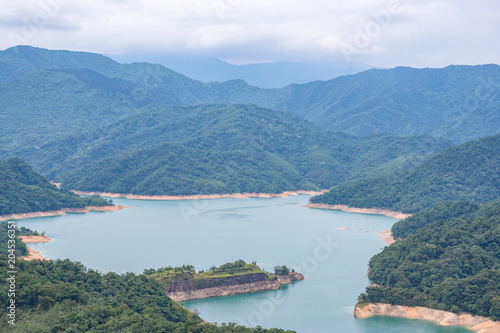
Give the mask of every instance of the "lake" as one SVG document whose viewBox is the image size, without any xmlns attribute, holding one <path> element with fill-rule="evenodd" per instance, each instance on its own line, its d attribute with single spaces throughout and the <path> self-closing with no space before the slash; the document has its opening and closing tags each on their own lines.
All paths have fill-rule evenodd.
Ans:
<svg viewBox="0 0 500 333">
<path fill-rule="evenodd" d="M 47 234 L 53 240 L 49 243 L 29 245 L 50 259 L 65 258 L 81 262 L 88 267 L 103 272 L 113 271 L 119 273 L 131 272 L 142 273 L 144 269 L 192 264 L 199 270 L 242 259 L 248 262 L 256 261 L 264 269 L 272 272 L 275 265 L 285 265 L 305 274 L 306 279 L 274 291 L 199 300 L 183 303 L 190 309 L 199 311 L 201 317 L 210 322 L 234 322 L 249 326 L 278 327 L 304 333 L 342 332 L 357 333 L 463 333 L 471 331 L 456 327 L 441 327 L 430 322 L 383 317 L 356 320 L 351 313 L 359 295 L 369 283 L 367 276 L 368 260 L 385 246 L 378 233 L 390 228 L 396 220 L 385 216 L 348 213 L 338 211 L 304 208 L 311 196 L 301 195 L 296 197 L 265 199 L 258 198 L 179 201 L 157 201 L 113 199 L 115 203 L 132 207 L 119 212 L 101 212 L 19 220 L 18 227 L 24 226 Z M 345 227 L 351 230 L 338 230 Z"/>
</svg>

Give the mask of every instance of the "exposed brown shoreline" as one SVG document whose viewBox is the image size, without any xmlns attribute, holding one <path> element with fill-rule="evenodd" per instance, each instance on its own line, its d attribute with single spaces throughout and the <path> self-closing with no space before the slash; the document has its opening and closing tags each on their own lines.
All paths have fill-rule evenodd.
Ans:
<svg viewBox="0 0 500 333">
<path fill-rule="evenodd" d="M 179 281 L 167 290 L 167 295 L 171 298 L 178 302 L 182 302 L 191 300 L 235 295 L 252 293 L 264 291 L 281 289 L 281 285 L 290 284 L 294 281 L 304 280 L 304 276 L 302 273 L 294 272 L 284 276 L 276 276 L 275 280 L 269 279 L 265 273 L 257 273 L 240 276 L 235 276 L 223 279 L 223 281 L 216 281 L 215 286 L 199 289 L 193 288 L 189 280 Z"/>
<path fill-rule="evenodd" d="M 24 243 L 47 243 L 51 241 L 51 238 L 50 238 L 45 235 L 32 235 L 28 236 L 20 236 Z"/>
<path fill-rule="evenodd" d="M 58 216 L 65 215 L 68 213 L 88 213 L 92 211 L 108 212 L 122 210 L 130 207 L 119 205 L 114 205 L 112 206 L 88 206 L 84 208 L 64 208 L 60 210 L 51 211 L 35 212 L 24 213 L 16 214 L 0 215 L 0 221 L 25 219 L 28 218 L 43 217 Z"/>
<path fill-rule="evenodd" d="M 51 241 L 52 240 L 48 237 L 44 235 L 32 235 L 30 236 L 20 236 L 20 237 L 24 243 L 28 244 L 29 243 L 46 243 Z M 35 250 L 29 247 L 27 247 L 28 252 L 30 253 L 26 256 L 22 257 L 24 259 L 28 261 L 40 259 L 38 260 L 48 260 L 47 258 L 40 254 L 40 251 Z"/>
<path fill-rule="evenodd" d="M 48 260 L 47 258 L 40 254 L 40 251 L 35 250 L 29 247 L 26 247 L 29 252 L 30 253 L 26 256 L 22 257 L 23 259 L 28 261 L 37 260 Z"/>
<path fill-rule="evenodd" d="M 366 214 L 372 214 L 383 215 L 394 218 L 401 219 L 411 216 L 411 214 L 407 214 L 400 212 L 396 212 L 384 209 L 372 208 L 360 208 L 350 207 L 346 205 L 339 205 L 319 204 L 315 204 L 309 203 L 309 204 L 304 206 L 304 207 L 320 209 L 325 209 L 338 210 L 346 212 Z"/>
<path fill-rule="evenodd" d="M 104 197 L 133 199 L 142 200 L 163 200 L 167 201 L 180 200 L 188 200 L 211 199 L 238 198 L 238 199 L 259 198 L 284 198 L 301 194 L 314 195 L 319 195 L 327 192 L 327 190 L 319 191 L 286 191 L 278 194 L 266 193 L 245 193 L 223 194 L 199 195 L 182 195 L 178 196 L 156 195 L 142 195 L 118 193 L 103 192 L 81 191 L 72 190 L 73 193 L 80 195 L 99 195 Z"/>
<path fill-rule="evenodd" d="M 396 241 L 393 236 L 391 230 L 391 229 L 384 231 L 383 231 L 378 234 L 383 237 L 382 240 L 384 242 L 388 245 L 391 245 L 395 243 Z"/>
<path fill-rule="evenodd" d="M 354 312 L 355 318 L 367 318 L 373 316 L 389 316 L 412 319 L 428 320 L 436 322 L 442 326 L 465 326 L 479 333 L 500 333 L 500 322 L 493 321 L 489 318 L 466 313 L 457 314 L 445 311 L 422 307 L 413 307 L 394 305 L 379 303 L 369 303 L 361 306 L 356 305 Z"/>
</svg>

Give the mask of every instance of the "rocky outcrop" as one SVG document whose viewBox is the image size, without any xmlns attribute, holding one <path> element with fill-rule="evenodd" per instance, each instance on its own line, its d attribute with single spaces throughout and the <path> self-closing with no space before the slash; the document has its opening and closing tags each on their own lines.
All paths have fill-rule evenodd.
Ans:
<svg viewBox="0 0 500 333">
<path fill-rule="evenodd" d="M 215 278 L 199 281 L 193 281 L 189 276 L 184 280 L 175 282 L 167 291 L 168 296 L 179 302 L 197 299 L 251 293 L 269 290 L 275 290 L 280 289 L 282 284 L 289 284 L 295 281 L 305 279 L 301 273 L 290 273 L 289 275 L 279 276 L 274 279 L 270 278 L 264 273 L 253 273 L 244 275 L 219 278 Z"/>
<path fill-rule="evenodd" d="M 480 333 L 500 333 L 500 322 L 493 321 L 488 318 L 465 313 L 459 314 L 422 307 L 412 307 L 379 303 L 368 303 L 370 304 L 356 305 L 354 312 L 354 316 L 357 318 L 366 318 L 377 315 L 382 316 L 389 316 L 412 319 L 430 320 L 436 322 L 440 325 L 447 326 L 467 326 Z"/>
<path fill-rule="evenodd" d="M 301 273 L 296 272 L 292 272 L 287 275 L 277 275 L 278 282 L 282 285 L 286 284 L 290 284 L 294 281 L 304 280 L 304 275 Z"/>
<path fill-rule="evenodd" d="M 68 213 L 88 213 L 92 211 L 98 211 L 102 212 L 115 211 L 122 210 L 130 207 L 118 205 L 113 205 L 111 206 L 88 206 L 84 208 L 63 208 L 60 210 L 50 211 L 36 212 L 22 213 L 16 214 L 0 215 L 0 221 L 25 219 L 28 218 L 43 217 L 58 216 L 65 215 Z"/>
</svg>

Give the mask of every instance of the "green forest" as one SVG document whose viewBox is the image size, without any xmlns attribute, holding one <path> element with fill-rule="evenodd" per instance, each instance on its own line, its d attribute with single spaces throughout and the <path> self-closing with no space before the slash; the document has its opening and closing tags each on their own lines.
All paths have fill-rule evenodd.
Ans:
<svg viewBox="0 0 500 333">
<path fill-rule="evenodd" d="M 396 234 L 403 238 L 373 257 L 369 263 L 369 279 L 375 284 L 366 288 L 366 292 L 360 295 L 358 301 L 362 302 L 378 302 L 410 306 L 421 306 L 458 313 L 465 312 L 490 317 L 494 320 L 500 320 L 500 202 L 497 201 L 480 206 L 469 201 L 442 203 L 417 213 L 412 217 L 399 221 L 393 228 Z"/>
<path fill-rule="evenodd" d="M 405 172 L 380 175 L 345 183 L 332 188 L 329 192 L 311 199 L 311 203 L 342 204 L 354 207 L 369 208 L 381 208 L 408 213 L 414 213 L 442 201 L 467 199 L 479 203 L 484 203 L 498 199 L 500 195 L 500 134 L 472 141 L 445 149 L 428 158 L 420 164 Z"/>
<path fill-rule="evenodd" d="M 282 113 L 251 105 L 204 105 L 195 107 L 175 107 L 157 106 L 108 126 L 104 130 L 43 146 L 29 157 L 39 169 L 61 181 L 65 188 L 92 191 L 154 195 L 173 195 L 255 192 L 278 193 L 291 190 L 317 190 L 330 187 L 341 182 L 380 172 L 406 169 L 418 163 L 427 155 L 449 146 L 451 141 L 424 136 L 399 137 L 383 135 L 363 138 L 328 133 L 290 113 Z"/>
<path fill-rule="evenodd" d="M 18 158 L 10 158 L 0 162 L 0 195 L 0 215 L 43 211 L 58 210 L 62 208 L 82 208 L 88 206 L 104 206 L 112 204 L 99 196 L 81 197 L 67 190 L 60 189 L 53 185 L 44 177 L 37 173 L 25 162 Z"/>
</svg>

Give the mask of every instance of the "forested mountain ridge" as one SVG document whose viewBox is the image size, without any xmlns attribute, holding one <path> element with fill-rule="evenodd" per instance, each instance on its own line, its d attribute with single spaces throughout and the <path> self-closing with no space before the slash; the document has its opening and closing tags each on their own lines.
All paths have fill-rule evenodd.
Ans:
<svg viewBox="0 0 500 333">
<path fill-rule="evenodd" d="M 500 65 L 466 66 L 451 66 L 440 69 L 418 69 L 403 67 L 385 70 L 372 69 L 355 75 L 341 77 L 328 81 L 319 81 L 298 85 L 292 85 L 279 89 L 260 89 L 240 80 L 206 84 L 189 78 L 159 65 L 140 63 L 121 65 L 104 56 L 88 53 L 64 51 L 52 51 L 24 46 L 19 46 L 0 52 L 0 68 L 3 73 L 1 89 L 7 92 L 0 101 L 0 113 L 14 125 L 35 126 L 42 113 L 47 116 L 48 108 L 38 106 L 45 97 L 55 95 L 66 102 L 55 100 L 41 103 L 51 105 L 58 113 L 62 109 L 78 109 L 93 110 L 92 117 L 104 124 L 118 120 L 121 116 L 133 113 L 135 108 L 154 103 L 178 105 L 253 103 L 268 108 L 293 112 L 328 131 L 339 131 L 356 135 L 368 135 L 382 133 L 404 135 L 425 133 L 446 136 L 460 142 L 492 134 L 497 134 L 500 127 L 498 112 L 500 105 Z M 23 110 L 31 110 L 34 117 L 27 124 L 11 119 L 13 101 L 20 100 L 26 97 L 18 86 L 31 87 L 32 95 L 23 105 Z M 99 91 L 112 82 L 121 84 L 124 90 L 102 96 Z M 66 72 L 77 69 L 95 72 L 102 76 L 93 75 L 91 82 L 80 74 Z M 65 130 L 63 124 L 47 124 L 55 134 Z M 30 86 L 29 80 L 40 76 L 48 76 L 47 82 L 40 80 Z M 78 128 L 83 131 L 88 128 L 84 122 Z M 103 103 L 94 100 L 94 96 L 104 98 Z M 65 79 L 56 78 L 63 75 L 57 71 L 65 71 Z M 75 97 L 74 103 L 64 95 Z M 76 120 L 82 119 L 80 115 L 74 113 Z M 111 107 L 105 105 L 104 100 L 108 100 Z M 53 85 L 62 87 L 61 92 Z M 486 113 L 487 117 L 479 116 Z"/>
<path fill-rule="evenodd" d="M 399 230 L 410 230 L 404 239 L 386 248 L 370 260 L 369 279 L 375 284 L 366 288 L 366 293 L 359 296 L 360 302 L 377 302 L 410 306 L 423 306 L 457 313 L 464 312 L 490 317 L 494 320 L 500 320 L 500 270 L 500 205 L 498 201 L 486 204 L 482 207 L 466 201 L 442 203 L 432 208 L 419 212 L 412 216 L 413 222 L 408 223 L 409 219 L 400 221 Z M 415 226 L 414 221 L 425 222 Z"/>
<path fill-rule="evenodd" d="M 343 184 L 332 188 L 330 192 L 311 199 L 311 203 L 340 204 L 363 208 L 380 208 L 409 213 L 415 213 L 422 209 L 427 208 L 441 201 L 467 199 L 479 203 L 485 203 L 493 200 L 497 200 L 500 196 L 500 135 L 494 135 L 447 148 L 433 155 L 409 171 L 397 174 L 370 177 Z"/>
<path fill-rule="evenodd" d="M 66 190 L 59 189 L 42 176 L 38 174 L 27 164 L 22 160 L 18 158 L 11 158 L 6 160 L 0 161 L 0 200 L 0 215 L 43 211 L 58 210 L 62 208 L 83 208 L 87 206 L 104 206 L 109 205 L 108 201 L 96 196 L 82 198 Z"/>
<path fill-rule="evenodd" d="M 359 138 L 341 134 L 330 134 L 293 114 L 274 111 L 251 105 L 202 105 L 194 107 L 180 107 L 158 105 L 145 108 L 141 112 L 86 134 L 71 136 L 22 153 L 39 170 L 53 179 L 62 181 L 65 188 L 82 190 L 157 195 L 205 194 L 222 193 L 259 192 L 278 193 L 287 190 L 308 190 L 326 188 L 343 181 L 375 173 L 408 168 L 419 162 L 424 156 L 449 146 L 451 141 L 424 136 L 407 137 L 379 136 Z"/>
</svg>

